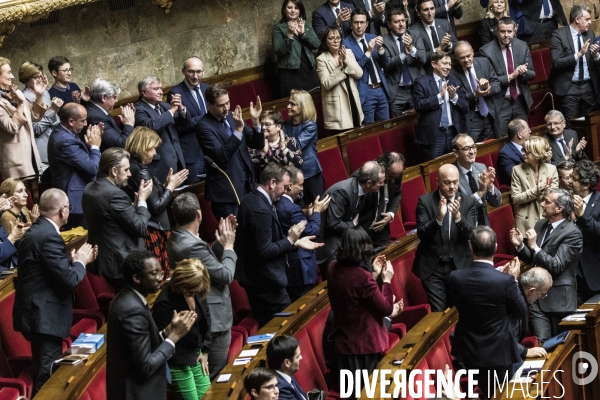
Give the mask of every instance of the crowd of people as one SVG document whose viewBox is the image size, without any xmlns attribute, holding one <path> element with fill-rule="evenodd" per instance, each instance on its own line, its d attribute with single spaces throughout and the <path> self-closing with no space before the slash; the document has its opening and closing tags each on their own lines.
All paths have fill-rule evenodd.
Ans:
<svg viewBox="0 0 600 400">
<path fill-rule="evenodd" d="M 229 286 L 235 278 L 245 290 L 253 313 L 261 327 L 314 286 L 320 277 L 327 280 L 332 313 L 325 333 L 332 349 L 331 365 L 336 369 L 374 369 L 387 348 L 391 320 L 402 312 L 404 301 L 392 295 L 393 266 L 377 253 L 390 243 L 390 226 L 400 206 L 404 155 L 386 151 L 326 190 L 317 151 L 317 111 L 310 92 L 320 86 L 326 130 L 336 133 L 416 111 L 420 115 L 415 138 L 424 162 L 451 152 L 457 160 L 438 169 L 437 189 L 420 197 L 416 209 L 419 244 L 412 271 L 422 282 L 433 312 L 455 305 L 460 315 L 451 351 L 464 366 L 512 372 L 525 356 L 545 354 L 540 348 L 524 349 L 518 342 L 529 328 L 541 343 L 558 333 L 558 321 L 600 290 L 596 241 L 600 220 L 597 167 L 586 156 L 586 144 L 568 124 L 595 108 L 600 52 L 590 25 L 590 8 L 574 4 L 567 22 L 559 0 L 525 4 L 504 0 L 480 1 L 487 11 L 480 30 L 484 46 L 475 50 L 467 41 L 457 41 L 455 21 L 463 15 L 461 0 L 351 1 L 330 0 L 313 11 L 310 24 L 302 0 L 284 0 L 273 34 L 281 97 L 289 97 L 287 122 L 278 111 L 263 110 L 260 97 L 249 104 L 250 125 L 243 120 L 241 105 L 232 105 L 226 87 L 202 83 L 204 63 L 195 56 L 183 61 L 183 81 L 170 89 L 163 102 L 163 84 L 158 76 L 143 76 L 138 83 L 139 101 L 121 106 L 120 122 L 110 115 L 121 92 L 117 84 L 99 77 L 83 89 L 71 81 L 73 68 L 66 57 L 53 57 L 47 65 L 54 82 L 50 89 L 42 65 L 27 61 L 18 68 L 23 91 L 14 84 L 10 61 L 0 57 L 0 211 L 0 269 L 19 269 L 13 315 L 15 328 L 31 343 L 35 372 L 33 396 L 49 377 L 72 323 L 73 288 L 85 278 L 86 265 L 118 291 L 108 313 L 107 388 L 110 399 L 166 398 L 167 381 L 177 399 L 200 399 L 227 362 L 233 316 Z M 302 357 L 297 339 L 277 336 L 268 345 L 269 368 L 248 374 L 245 385 L 252 398 L 307 398 L 294 376 Z M 552 70 L 550 84 L 560 106 L 546 115 L 547 135 L 533 137 L 526 120 L 533 103 L 528 83 L 536 76 L 527 43 L 551 37 Z M 205 197 L 218 224 L 213 245 L 198 236 L 203 217 L 197 197 L 175 189 L 205 179 Z M 487 207 L 500 207 L 503 196 L 496 182 L 511 188 L 516 226 L 509 232 L 492 232 Z M 495 167 L 476 163 L 478 141 L 508 136 Z M 68 255 L 59 232 L 79 226 L 87 228 L 89 244 Z M 495 270 L 494 257 L 497 235 L 509 236 L 518 258 Z M 24 180 L 32 177 L 50 185 L 30 211 Z M 145 297 L 159 290 L 165 278 L 169 278 L 150 312 Z M 521 276 L 519 259 L 536 267 Z M 176 225 L 172 227 L 166 207 L 171 204 Z"/>
</svg>

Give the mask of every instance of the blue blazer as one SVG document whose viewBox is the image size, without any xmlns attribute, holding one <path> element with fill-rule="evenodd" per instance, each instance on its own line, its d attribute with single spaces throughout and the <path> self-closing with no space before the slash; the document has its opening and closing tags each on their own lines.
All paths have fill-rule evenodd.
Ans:
<svg viewBox="0 0 600 400">
<path fill-rule="evenodd" d="M 2 227 L 0 227 L 0 272 L 11 268 L 11 263 L 14 257 L 15 262 L 19 260 L 16 256 L 17 250 L 13 243 L 8 240 L 8 235 Z M 15 263 L 15 267 L 17 264 Z"/>
<path fill-rule="evenodd" d="M 301 387 L 299 383 L 295 377 L 291 375 L 292 382 L 295 388 L 291 385 L 278 373 L 276 373 L 278 383 L 279 391 L 279 400 L 303 400 L 308 399 L 307 395 Z"/>
<path fill-rule="evenodd" d="M 336 16 L 328 2 L 326 2 L 313 11 L 312 18 L 312 27 L 318 37 L 321 38 L 326 27 L 329 26 L 336 25 Z M 343 39 L 351 34 L 351 30 L 350 21 L 344 21 L 342 24 L 340 33 Z M 350 10 L 354 10 L 354 5 L 346 2 L 341 1 L 339 4 L 340 9 L 349 8 Z"/>
<path fill-rule="evenodd" d="M 522 152 L 518 150 L 516 146 L 511 142 L 513 141 L 508 141 L 501 149 L 499 153 L 497 164 L 497 168 L 499 175 L 499 182 L 502 184 L 510 184 L 512 176 L 512 170 L 514 166 L 522 164 L 524 162 L 524 158 Z"/>
<path fill-rule="evenodd" d="M 430 73 L 416 79 L 413 88 L 413 93 L 416 111 L 420 114 L 415 143 L 423 145 L 432 145 L 436 143 L 442 112 L 437 95 L 440 91 L 433 75 Z M 469 112 L 469 105 L 466 96 L 466 92 L 461 83 L 450 76 L 447 79 L 449 85 L 460 87 L 457 93 L 458 99 L 456 104 L 450 103 L 452 122 L 458 132 L 464 132 L 462 125 L 463 116 Z"/>
<path fill-rule="evenodd" d="M 94 181 L 98 172 L 100 157 L 100 151 L 96 149 L 92 150 L 73 133 L 69 131 L 59 124 L 55 127 L 50 136 L 48 144 L 48 156 L 53 188 L 57 188 L 62 190 L 66 193 L 73 208 L 71 212 L 74 214 L 82 214 L 82 198 L 84 189 L 87 184 Z"/>
<path fill-rule="evenodd" d="M 363 51 L 362 45 L 357 42 L 353 35 L 350 35 L 344 39 L 343 44 L 353 52 L 359 65 L 363 68 L 364 73 L 360 79 L 356 80 L 357 87 L 362 106 L 367 98 L 369 74 L 369 70 L 373 67 L 373 63 L 370 62 L 372 58 L 379 74 L 386 96 L 389 96 L 389 90 L 383 69 L 388 67 L 389 59 L 386 53 L 381 55 L 378 53 L 379 47 L 375 46 L 373 50 L 371 58 L 368 58 Z M 367 43 L 372 39 L 376 37 L 376 35 L 365 33 L 365 39 Z"/>
<path fill-rule="evenodd" d="M 285 135 L 297 139 L 301 146 L 303 163 L 301 167 L 305 179 L 310 178 L 322 172 L 322 168 L 317 155 L 317 140 L 318 136 L 317 125 L 314 121 L 310 120 L 306 122 L 295 125 L 289 120 L 284 123 L 283 128 Z"/>
<path fill-rule="evenodd" d="M 172 98 L 173 94 L 181 94 L 182 104 L 186 107 L 186 111 L 190 118 L 190 126 L 184 127 L 178 127 L 179 138 L 186 164 L 192 164 L 197 162 L 199 158 L 204 166 L 202 151 L 196 137 L 197 124 L 207 111 L 202 112 L 192 93 L 185 83 L 186 82 L 182 82 L 177 85 L 172 87 L 167 96 L 168 103 Z M 205 92 L 209 85 L 201 82 L 200 89 L 205 99 Z M 208 107 L 208 105 L 205 101 L 205 106 Z M 200 173 L 203 171 L 197 171 Z"/>
<path fill-rule="evenodd" d="M 96 125 L 99 123 L 104 123 L 104 132 L 102 136 L 102 140 L 100 150 L 103 151 L 109 148 L 114 147 L 124 148 L 127 139 L 133 130 L 133 126 L 124 124 L 122 130 L 116 123 L 112 115 L 106 113 L 96 105 L 90 102 L 86 104 L 87 116 L 87 121 L 88 125 Z"/>
<path fill-rule="evenodd" d="M 275 205 L 277 212 L 279 221 L 284 235 L 287 236 L 289 229 L 294 225 L 302 221 L 308 221 L 302 236 L 315 236 L 319 234 L 321 220 L 320 213 L 314 211 L 309 220 L 307 219 L 300 206 L 291 201 L 289 197 L 283 196 Z M 316 282 L 317 273 L 316 252 L 299 248 L 295 252 L 288 254 L 288 261 L 289 267 L 286 271 L 288 279 L 288 286 L 297 286 L 311 284 Z"/>
</svg>

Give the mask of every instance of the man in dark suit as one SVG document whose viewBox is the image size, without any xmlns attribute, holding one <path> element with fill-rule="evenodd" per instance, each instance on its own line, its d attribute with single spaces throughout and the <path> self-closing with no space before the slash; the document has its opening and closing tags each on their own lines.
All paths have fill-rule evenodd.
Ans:
<svg viewBox="0 0 600 400">
<path fill-rule="evenodd" d="M 500 82 L 500 91 L 493 98 L 497 117 L 494 123 L 494 133 L 496 138 L 506 136 L 508 122 L 516 118 L 520 118 L 527 121 L 528 112 L 533 102 L 527 82 L 535 78 L 535 73 L 529 49 L 526 43 L 521 40 L 515 38 L 516 24 L 513 20 L 507 17 L 502 17 L 498 23 L 497 40 L 493 40 L 479 49 L 480 54 L 490 61 Z"/>
<path fill-rule="evenodd" d="M 268 344 L 266 349 L 268 367 L 277 373 L 277 379 L 279 390 L 279 400 L 305 400 L 309 397 L 300 385 L 294 375 L 300 369 L 300 360 L 302 360 L 300 345 L 299 341 L 294 337 L 286 335 L 282 335 L 273 338 Z"/>
<path fill-rule="evenodd" d="M 58 189 L 48 189 L 41 196 L 39 206 L 41 215 L 22 237 L 18 250 L 18 266 L 19 276 L 16 282 L 15 301 L 13 311 L 13 319 L 14 329 L 19 332 L 30 342 L 35 372 L 32 395 L 32 399 L 50 376 L 52 364 L 62 355 L 62 339 L 68 337 L 72 326 L 73 288 L 82 281 L 86 273 L 85 265 L 93 261 L 98 253 L 98 249 L 86 243 L 68 257 L 64 242 L 59 233 L 59 229 L 67 223 L 70 209 L 69 200 L 65 193 Z"/>
<path fill-rule="evenodd" d="M 175 354 L 175 344 L 190 331 L 197 317 L 196 312 L 187 310 L 174 315 L 169 325 L 161 333 L 157 328 L 147 304 L 146 297 L 160 290 L 160 284 L 164 274 L 159 263 L 149 251 L 134 251 L 128 255 L 123 264 L 123 275 L 128 283 L 117 295 L 111 303 L 108 314 L 106 381 L 107 398 L 118 400 L 142 400 L 146 399 L 167 400 L 167 375 L 168 373 L 167 360 Z"/>
<path fill-rule="evenodd" d="M 508 140 L 504 146 L 500 149 L 498 160 L 498 175 L 500 184 L 510 185 L 511 181 L 513 167 L 524 162 L 523 146 L 526 139 L 530 138 L 531 130 L 526 121 L 518 118 L 511 121 L 508 125 Z"/>
<path fill-rule="evenodd" d="M 599 47 L 595 40 L 594 30 L 589 29 L 591 23 L 590 8 L 585 5 L 574 5 L 570 13 L 570 25 L 558 29 L 552 33 L 551 46 L 552 69 L 550 74 L 549 81 L 552 93 L 557 96 L 560 108 L 564 114 L 567 121 L 584 116 L 594 108 L 596 90 L 598 83 L 597 71 L 600 66 L 600 60 Z"/>
<path fill-rule="evenodd" d="M 58 113 L 61 122 L 51 133 L 48 144 L 48 156 L 53 187 L 61 190 L 66 193 L 72 206 L 72 213 L 70 213 L 67 228 L 73 228 L 79 226 L 87 227 L 83 218 L 82 199 L 83 191 L 87 183 L 94 181 L 98 172 L 100 159 L 100 146 L 104 136 L 101 129 L 98 125 L 90 126 L 84 137 L 85 143 L 79 138 L 79 134 L 86 125 L 86 109 L 77 103 L 68 103 L 61 108 Z"/>
<path fill-rule="evenodd" d="M 163 92 L 161 80 L 157 77 L 145 76 L 138 84 L 140 99 L 135 105 L 135 125 L 148 127 L 153 130 L 160 136 L 162 143 L 156 150 L 156 155 L 148 167 L 153 176 L 162 182 L 166 181 L 170 168 L 175 173 L 185 168 L 186 164 L 184 158 L 177 130 L 179 126 L 189 126 L 190 122 L 189 116 L 180 95 L 173 95 L 170 103 L 162 103 Z"/>
<path fill-rule="evenodd" d="M 450 273 L 454 270 L 468 267 L 471 263 L 471 255 L 468 242 L 471 232 L 476 225 L 477 217 L 477 204 L 475 200 L 468 196 L 461 195 L 458 191 L 459 185 L 459 172 L 456 166 L 448 163 L 439 168 L 438 183 L 438 190 L 429 193 L 419 197 L 417 207 L 417 234 L 420 240 L 413 265 L 413 273 L 421 280 L 431 306 L 432 311 L 444 311 L 450 304 L 447 294 Z"/>
<path fill-rule="evenodd" d="M 456 33 L 455 19 L 460 19 L 463 15 L 462 0 L 433 0 L 435 5 L 435 12 L 436 18 L 447 19 L 451 26 L 453 32 Z"/>
<path fill-rule="evenodd" d="M 374 248 L 385 246 L 390 242 L 390 224 L 395 217 L 401 198 L 402 173 L 404 169 L 405 161 L 402 154 L 395 152 L 387 152 L 380 155 L 375 161 L 384 168 L 385 174 L 384 185 L 381 186 L 378 191 L 368 193 L 358 220 L 358 225 L 363 227 L 373 241 Z"/>
<path fill-rule="evenodd" d="M 465 41 L 459 41 L 456 46 L 455 57 L 457 61 L 450 74 L 465 89 L 466 95 L 469 105 L 469 110 L 467 114 L 463 115 L 462 127 L 464 132 L 469 134 L 475 142 L 480 142 L 493 137 L 493 123 L 496 118 L 496 111 L 493 102 L 493 96 L 500 92 L 500 83 L 493 68 L 488 59 L 481 57 L 474 58 L 474 52 L 470 44 Z"/>
<path fill-rule="evenodd" d="M 414 90 L 415 108 L 420 114 L 415 143 L 420 145 L 423 160 L 429 161 L 452 151 L 452 140 L 458 132 L 463 132 L 462 124 L 462 116 L 468 112 L 469 108 L 464 88 L 449 75 L 451 67 L 451 60 L 449 54 L 442 52 L 434 52 L 431 61 L 433 72 L 415 80 Z"/>
<path fill-rule="evenodd" d="M 107 279 L 115 288 L 119 289 L 125 285 L 121 271 L 121 265 L 126 256 L 132 251 L 145 249 L 143 239 L 147 233 L 147 227 L 150 216 L 146 202 L 152 191 L 152 180 L 141 180 L 138 192 L 137 204 L 133 206 L 127 194 L 120 188 L 127 185 L 128 179 L 131 175 L 129 168 L 129 154 L 121 148 L 111 148 L 102 153 L 97 180 L 88 184 L 85 188 L 82 199 L 83 212 L 89 228 L 88 234 L 90 243 L 99 246 L 100 254 L 95 264 L 97 274 Z"/>
<path fill-rule="evenodd" d="M 569 129 L 565 129 L 566 125 L 566 121 L 564 116 L 560 111 L 552 110 L 545 116 L 545 120 L 548 131 L 544 137 L 548 140 L 552 152 L 551 163 L 556 166 L 563 161 L 567 161 L 576 162 L 582 159 L 588 159 L 584 151 L 587 143 L 584 137 L 579 142 L 576 131 Z"/>
<path fill-rule="evenodd" d="M 567 27 L 567 21 L 560 0 L 530 0 L 521 2 L 520 7 L 523 16 L 524 28 L 519 37 L 529 43 L 545 40 L 549 39 L 558 27 L 558 22 Z"/>
<path fill-rule="evenodd" d="M 90 102 L 86 103 L 87 119 L 87 124 L 92 125 L 103 124 L 104 132 L 102 136 L 102 145 L 100 150 L 103 151 L 111 147 L 119 147 L 124 148 L 126 140 L 133 130 L 135 123 L 135 109 L 132 103 L 121 107 L 121 117 L 123 128 L 119 127 L 110 112 L 117 100 L 120 89 L 116 84 L 105 79 L 96 78 L 90 87 Z"/>
<path fill-rule="evenodd" d="M 16 242 L 21 239 L 24 233 L 30 227 L 26 224 L 19 223 L 12 226 L 11 232 L 6 232 L 3 227 L 0 227 L 0 271 L 10 270 L 17 267 L 18 261 Z M 4 195 L 0 197 L 0 213 L 11 209 L 14 204 L 14 198 L 7 198 Z"/>
<path fill-rule="evenodd" d="M 216 219 L 226 218 L 230 215 L 237 215 L 238 208 L 245 195 L 254 189 L 255 183 L 254 169 L 247 148 L 260 149 L 264 148 L 264 134 L 261 129 L 259 119 L 262 109 L 260 98 L 257 97 L 256 106 L 250 103 L 250 111 L 253 128 L 249 128 L 243 120 L 241 108 L 238 104 L 233 112 L 229 112 L 231 107 L 227 90 L 219 85 L 213 85 L 206 89 L 205 95 L 208 106 L 208 111 L 197 125 L 197 138 L 204 154 L 212 159 L 217 166 L 223 170 L 226 174 L 211 166 L 207 166 L 206 195 L 206 200 L 211 202 L 212 211 Z"/>
<path fill-rule="evenodd" d="M 328 265 L 336 260 L 337 248 L 342 237 L 349 228 L 357 225 L 360 214 L 364 208 L 368 193 L 379 191 L 380 187 L 384 185 L 385 173 L 383 166 L 373 161 L 368 161 L 351 177 L 333 185 L 324 193 L 331 197 L 330 206 L 321 217 L 321 226 L 319 234 L 319 241 L 323 242 L 324 246 L 316 251 L 317 263 L 325 265 L 325 270 Z"/>
<path fill-rule="evenodd" d="M 231 328 L 233 321 L 233 314 L 229 286 L 234 278 L 237 256 L 233 249 L 235 238 L 235 218 L 220 219 L 218 230 L 217 241 L 211 246 L 199 237 L 199 228 L 202 221 L 202 215 L 197 196 L 189 192 L 178 195 L 173 201 L 172 211 L 177 225 L 171 232 L 167 246 L 168 253 L 171 270 L 175 269 L 176 263 L 189 258 L 200 260 L 207 269 L 210 277 L 211 286 L 207 296 L 211 319 L 211 344 L 208 356 L 211 379 L 215 378 L 226 365 L 231 339 Z M 221 258 L 216 257 L 214 250 L 220 248 Z"/>
<path fill-rule="evenodd" d="M 408 110 L 414 109 L 413 88 L 414 81 L 424 74 L 423 65 L 427 62 L 423 44 L 421 43 L 423 39 L 419 36 L 412 37 L 407 31 L 408 13 L 403 9 L 398 8 L 388 11 L 387 18 L 388 34 L 384 36 L 383 41 L 389 61 L 384 70 L 388 81 L 389 93 L 390 118 L 398 117 Z"/>
<path fill-rule="evenodd" d="M 309 206 L 307 215 L 305 215 L 301 207 L 295 203 L 303 189 L 304 176 L 301 170 L 291 166 L 287 166 L 290 176 L 290 182 L 281 198 L 275 205 L 283 234 L 287 235 L 290 227 L 306 220 L 306 226 L 301 236 L 315 236 L 319 233 L 321 221 L 321 214 L 329 205 L 330 196 L 326 196 L 321 200 L 317 197 L 313 203 Z M 292 302 L 296 300 L 309 291 L 316 284 L 317 274 L 316 252 L 298 249 L 287 256 L 288 266 L 286 272 L 288 283 L 286 290 Z"/>
<path fill-rule="evenodd" d="M 190 57 L 184 63 L 182 70 L 184 76 L 184 80 L 176 86 L 173 86 L 167 95 L 167 99 L 170 103 L 174 95 L 178 94 L 181 98 L 182 103 L 190 117 L 190 126 L 179 126 L 178 129 L 179 138 L 185 162 L 185 167 L 190 173 L 186 183 L 189 184 L 200 181 L 198 175 L 204 173 L 204 163 L 203 154 L 196 136 L 197 125 L 200 120 L 207 112 L 207 105 L 205 99 L 205 92 L 209 85 L 201 82 L 204 75 L 203 62 L 197 57 Z"/>
<path fill-rule="evenodd" d="M 367 28 L 366 32 L 372 34 L 377 35 L 381 35 L 380 24 L 377 22 L 384 19 L 384 14 L 386 6 L 386 2 L 379 0 L 348 0 L 346 1 L 353 5 L 355 10 L 364 9 L 367 13 Z"/>
<path fill-rule="evenodd" d="M 351 19 L 352 34 L 346 37 L 343 42 L 346 47 L 352 51 L 355 56 L 358 63 L 363 70 L 363 75 L 356 83 L 364 116 L 363 123 L 365 125 L 389 119 L 389 110 L 388 99 L 389 91 L 385 75 L 381 70 L 386 68 L 389 61 L 383 43 L 383 38 L 372 34 L 366 33 L 368 13 L 363 9 L 357 9 L 352 12 Z"/>
<path fill-rule="evenodd" d="M 313 11 L 312 16 L 312 25 L 315 32 L 320 39 L 322 37 L 324 30 L 327 26 L 338 26 L 342 40 L 347 36 L 351 34 L 350 17 L 353 10 L 354 12 L 354 5 L 350 3 L 339 0 L 329 0 Z"/>
<path fill-rule="evenodd" d="M 418 49 L 426 52 L 426 60 L 424 67 L 426 73 L 431 73 L 432 70 L 431 63 L 434 52 L 439 51 L 454 53 L 457 41 L 454 31 L 449 22 L 445 19 L 436 18 L 436 14 L 435 3 L 431 0 L 418 0 L 416 7 L 417 13 L 420 17 L 420 21 L 414 23 L 409 30 L 410 35 L 414 38 L 418 36 L 422 38 L 423 49 Z"/>
<path fill-rule="evenodd" d="M 499 207 L 502 202 L 502 194 L 494 184 L 496 172 L 492 166 L 488 167 L 481 163 L 475 162 L 477 154 L 477 148 L 472 138 L 466 134 L 458 134 L 453 141 L 453 152 L 457 159 L 455 164 L 459 171 L 460 179 L 458 191 L 466 196 L 471 196 L 477 203 L 477 225 L 490 225 L 487 210 L 487 203 L 494 207 Z"/>
<path fill-rule="evenodd" d="M 287 236 L 284 236 L 274 203 L 280 199 L 290 181 L 290 173 L 279 164 L 269 163 L 261 173 L 259 186 L 245 197 L 239 208 L 237 237 L 234 248 L 239 257 L 235 277 L 246 291 L 252 311 L 262 326 L 272 319 L 274 314 L 281 311 L 291 303 L 286 291 L 287 281 L 286 271 L 288 254 L 296 247 L 312 250 L 323 245 L 310 241 L 314 236 L 299 238 L 306 225 L 304 221 L 292 226 L 289 230 Z"/>
<path fill-rule="evenodd" d="M 577 291 L 578 299 L 577 304 L 579 305 L 600 292 L 600 249 L 598 245 L 600 236 L 600 193 L 596 190 L 600 173 L 594 163 L 589 160 L 583 160 L 575 164 L 573 171 L 574 213 L 576 218 L 575 223 L 583 233 L 583 248 L 577 269 Z"/>
<path fill-rule="evenodd" d="M 542 343 L 560 332 L 559 324 L 563 317 L 577 309 L 576 271 L 583 243 L 582 232 L 568 219 L 573 209 L 573 196 L 564 189 L 551 188 L 546 191 L 541 206 L 543 210 L 543 218 L 536 223 L 534 228 L 522 233 L 517 229 L 511 229 L 510 234 L 510 240 L 517 250 L 517 254 L 521 260 L 532 265 L 544 268 L 552 275 L 553 284 L 546 298 L 540 300 L 529 307 L 532 324 L 532 331 Z"/>
<path fill-rule="evenodd" d="M 525 298 L 522 294 L 517 280 L 511 275 L 495 270 L 493 261 L 497 246 L 496 235 L 492 229 L 486 226 L 477 226 L 470 235 L 470 244 L 473 261 L 469 267 L 454 271 L 450 274 L 449 295 L 459 314 L 459 320 L 454 335 L 451 354 L 463 363 L 467 369 L 478 369 L 478 386 L 487 398 L 491 398 L 494 388 L 494 373 L 500 382 L 507 378 L 510 380 L 515 371 L 515 364 L 521 362 L 524 348 L 520 346 L 515 325 L 515 320 L 527 318 L 527 308 Z"/>
</svg>

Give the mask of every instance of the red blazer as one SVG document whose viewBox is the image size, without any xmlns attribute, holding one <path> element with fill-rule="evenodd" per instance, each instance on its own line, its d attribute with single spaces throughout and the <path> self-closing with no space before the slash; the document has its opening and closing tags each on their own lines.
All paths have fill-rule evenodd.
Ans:
<svg viewBox="0 0 600 400">
<path fill-rule="evenodd" d="M 332 310 L 334 314 L 334 329 L 333 336 L 335 353 L 349 355 L 371 354 L 385 352 L 388 347 L 388 336 L 384 321 L 384 317 L 391 315 L 393 308 L 393 293 L 390 283 L 384 283 L 380 289 L 372 274 L 359 266 L 349 266 L 338 263 L 334 263 L 329 266 L 328 293 Z"/>
</svg>

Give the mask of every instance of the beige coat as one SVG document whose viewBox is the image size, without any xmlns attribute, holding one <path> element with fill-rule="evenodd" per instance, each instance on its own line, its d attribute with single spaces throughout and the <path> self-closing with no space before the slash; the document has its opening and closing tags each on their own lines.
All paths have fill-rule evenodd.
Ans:
<svg viewBox="0 0 600 400">
<path fill-rule="evenodd" d="M 347 75 L 349 78 L 350 86 L 359 114 L 359 120 L 363 121 L 363 114 L 355 79 L 359 79 L 363 75 L 363 70 L 358 64 L 351 50 L 346 49 L 346 58 L 349 64 L 342 69 L 337 68 L 331 53 L 327 51 L 322 53 L 317 59 L 316 69 L 321 83 L 321 90 L 325 128 L 331 130 L 346 130 L 354 128 L 351 110 L 350 99 L 345 81 Z"/>
<path fill-rule="evenodd" d="M 35 141 L 35 137 L 32 122 L 37 122 L 42 118 L 46 109 L 34 101 L 33 105 L 26 101 L 23 115 L 18 115 L 17 123 L 12 118 L 16 111 L 16 108 L 10 104 L 8 100 L 2 97 L 0 100 L 0 171 L 3 178 L 14 177 L 21 178 L 35 175 L 37 171 L 33 169 L 34 162 L 38 170 L 40 165 L 40 158 Z"/>
<path fill-rule="evenodd" d="M 542 212 L 541 203 L 543 199 L 543 193 L 538 190 L 537 182 L 534 181 L 534 175 L 528 163 L 524 163 L 513 167 L 511 183 L 512 197 L 514 205 L 515 225 L 521 232 L 523 236 L 528 229 L 533 229 L 537 221 L 542 218 Z M 549 177 L 552 181 L 551 187 L 558 188 L 558 176 L 556 167 L 551 164 L 545 163 L 539 166 L 538 181 L 542 181 Z"/>
</svg>

